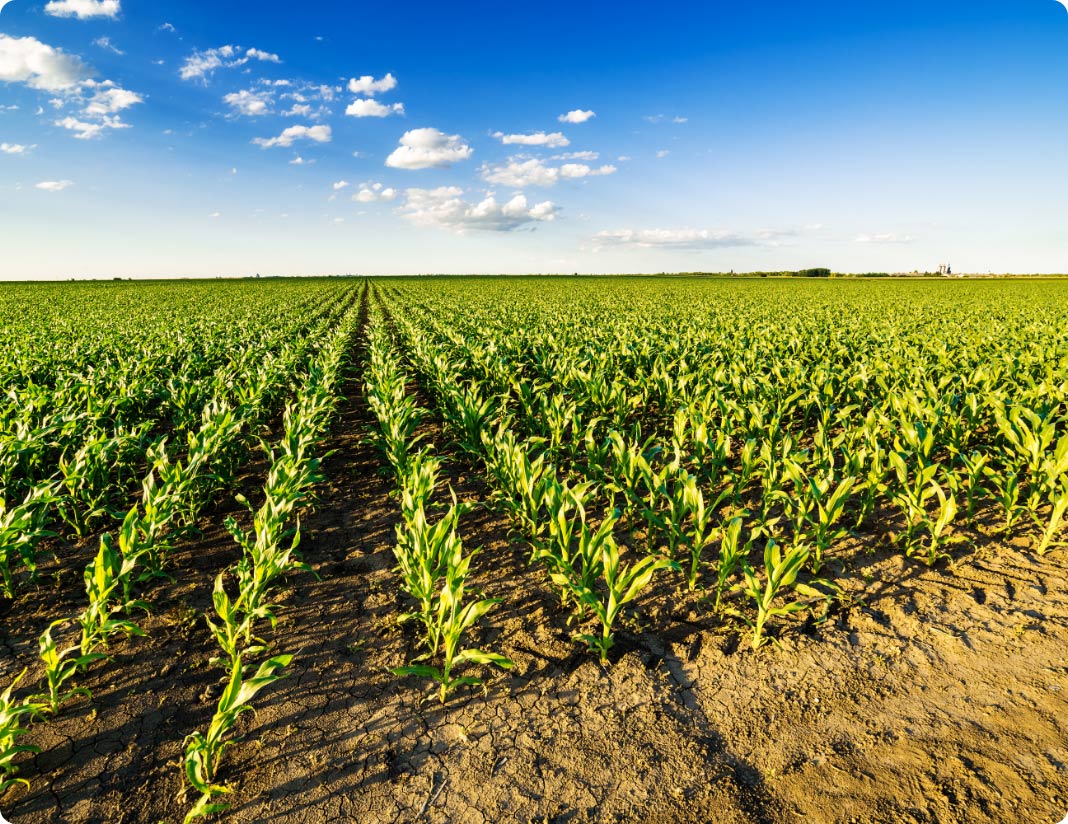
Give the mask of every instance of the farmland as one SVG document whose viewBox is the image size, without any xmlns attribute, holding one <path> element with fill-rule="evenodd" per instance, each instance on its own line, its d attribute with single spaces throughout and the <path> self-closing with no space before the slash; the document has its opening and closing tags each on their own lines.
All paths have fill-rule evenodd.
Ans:
<svg viewBox="0 0 1068 824">
<path fill-rule="evenodd" d="M 0 498 L 0 808 L 10 821 L 522 821 L 923 822 L 1059 820 L 1068 776 L 1068 590 L 1064 563 L 1068 498 L 1068 283 L 571 278 L 386 279 L 9 285 L 0 290 Z"/>
</svg>

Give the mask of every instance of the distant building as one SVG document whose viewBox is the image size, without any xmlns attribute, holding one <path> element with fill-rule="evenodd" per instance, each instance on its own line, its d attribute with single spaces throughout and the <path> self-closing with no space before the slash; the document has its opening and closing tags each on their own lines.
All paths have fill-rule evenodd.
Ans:
<svg viewBox="0 0 1068 824">
<path fill-rule="evenodd" d="M 950 264 L 946 263 L 940 263 L 938 269 L 938 274 L 942 276 L 951 276 L 952 272 Z"/>
</svg>

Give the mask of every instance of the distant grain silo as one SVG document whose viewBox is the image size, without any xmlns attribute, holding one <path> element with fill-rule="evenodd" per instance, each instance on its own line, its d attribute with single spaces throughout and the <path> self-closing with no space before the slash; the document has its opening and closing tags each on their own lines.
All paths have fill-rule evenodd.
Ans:
<svg viewBox="0 0 1068 824">
<path fill-rule="evenodd" d="M 938 269 L 939 275 L 944 276 L 948 276 L 952 275 L 951 265 L 947 263 L 940 263 Z"/>
</svg>

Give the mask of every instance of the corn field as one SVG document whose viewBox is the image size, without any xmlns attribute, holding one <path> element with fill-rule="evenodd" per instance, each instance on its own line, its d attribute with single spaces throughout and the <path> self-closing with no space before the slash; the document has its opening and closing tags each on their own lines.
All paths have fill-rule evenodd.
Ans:
<svg viewBox="0 0 1068 824">
<path fill-rule="evenodd" d="M 306 524 L 337 510 L 342 558 L 388 546 L 388 560 L 373 592 L 390 606 L 365 635 L 333 639 L 353 657 L 378 637 L 392 645 L 373 674 L 414 713 L 466 713 L 494 696 L 538 688 L 527 650 L 508 634 L 517 616 L 542 622 L 571 649 L 559 661 L 610 677 L 634 654 L 662 661 L 681 621 L 770 674 L 788 667 L 806 644 L 833 646 L 835 631 L 913 575 L 963 581 L 997 549 L 1039 569 L 1063 567 L 1068 488 L 1068 287 L 1060 281 L 910 282 L 576 278 L 374 278 L 147 284 L 9 285 L 0 294 L 0 622 L 0 809 L 12 822 L 60 820 L 33 790 L 56 779 L 44 770 L 50 730 L 77 724 L 117 682 L 136 695 L 123 670 L 166 649 L 204 686 L 170 733 L 165 769 L 166 802 L 125 821 L 253 820 L 238 764 L 272 728 L 259 720 L 273 700 L 300 701 L 301 658 L 313 652 L 285 629 L 302 597 L 316 598 L 336 567 L 315 554 L 323 537 Z M 381 490 L 384 537 L 369 538 L 360 511 L 341 511 L 330 496 L 372 485 Z M 434 778 L 424 804 L 406 811 L 411 819 L 452 820 Z M 355 445 L 338 446 L 338 420 L 359 416 Z M 215 548 L 202 570 L 196 553 L 207 535 Z"/>
</svg>

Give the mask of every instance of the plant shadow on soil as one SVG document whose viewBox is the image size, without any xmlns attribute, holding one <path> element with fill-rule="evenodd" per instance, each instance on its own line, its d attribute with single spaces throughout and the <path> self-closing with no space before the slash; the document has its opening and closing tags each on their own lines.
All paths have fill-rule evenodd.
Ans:
<svg viewBox="0 0 1068 824">
<path fill-rule="evenodd" d="M 929 569 L 882 546 L 850 554 L 845 586 L 854 598 L 819 626 L 792 624 L 779 638 L 783 648 L 752 651 L 746 638 L 720 627 L 695 596 L 665 575 L 647 594 L 604 667 L 573 642 L 557 597 L 497 512 L 479 505 L 461 520 L 465 547 L 480 547 L 470 580 L 505 602 L 487 615 L 472 641 L 513 658 L 512 672 L 484 670 L 485 687 L 460 691 L 441 707 L 427 683 L 389 674 L 415 653 L 414 631 L 395 622 L 405 605 L 391 567 L 397 506 L 379 457 L 363 438 L 371 417 L 352 382 L 332 433 L 317 507 L 303 516 L 301 551 L 320 577 L 297 575 L 279 596 L 278 626 L 264 631 L 275 652 L 296 655 L 284 680 L 262 693 L 238 725 L 242 737 L 225 755 L 221 777 L 235 788 L 225 820 L 239 822 L 754 822 L 1006 822 L 1059 820 L 1067 806 L 1068 585 L 1059 555 L 1044 562 L 993 541 L 949 570 Z M 12 824 L 180 822 L 192 799 L 184 793 L 180 759 L 185 735 L 207 726 L 223 680 L 202 615 L 210 607 L 213 577 L 241 554 L 221 523 L 227 514 L 248 518 L 242 507 L 227 501 L 204 517 L 201 536 L 177 550 L 174 582 L 159 582 L 146 593 L 155 610 L 141 622 L 149 635 L 114 644 L 114 660 L 93 668 L 82 680 L 94 699 L 73 701 L 52 723 L 36 725 L 24 741 L 43 749 L 20 765 L 33 787 L 8 791 L 0 805 Z M 89 540 L 59 553 L 60 560 L 2 616 L 0 676 L 6 681 L 28 664 L 31 679 L 40 677 L 35 640 L 51 618 L 80 609 L 80 571 L 96 544 Z M 444 469 L 460 500 L 484 501 L 488 493 L 460 459 Z M 241 487 L 252 500 L 267 468 L 263 462 L 249 466 Z"/>
</svg>

